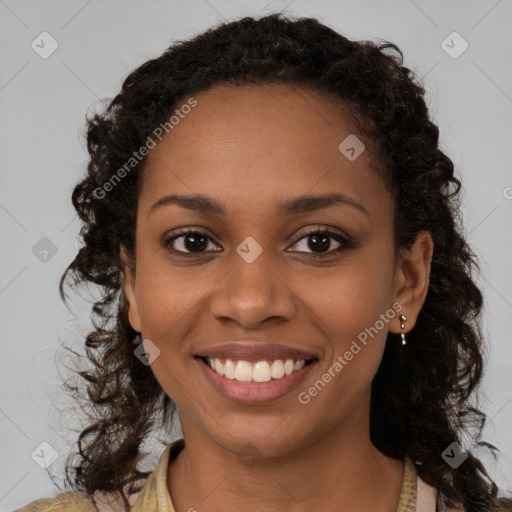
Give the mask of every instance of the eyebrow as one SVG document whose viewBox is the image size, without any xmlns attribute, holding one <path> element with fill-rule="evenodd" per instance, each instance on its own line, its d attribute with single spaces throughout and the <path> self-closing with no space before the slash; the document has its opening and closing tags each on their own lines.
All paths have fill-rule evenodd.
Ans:
<svg viewBox="0 0 512 512">
<path fill-rule="evenodd" d="M 353 207 L 368 216 L 368 212 L 363 205 L 346 195 L 337 193 L 331 193 L 322 195 L 305 195 L 284 201 L 277 206 L 277 215 L 281 217 L 314 211 L 338 205 L 343 205 Z M 148 212 L 148 216 L 154 211 L 162 207 L 172 205 L 177 205 L 182 208 L 199 212 L 205 214 L 226 215 L 226 208 L 220 203 L 214 199 L 200 194 L 194 195 L 183 195 L 171 194 L 161 198 L 152 205 Z"/>
</svg>

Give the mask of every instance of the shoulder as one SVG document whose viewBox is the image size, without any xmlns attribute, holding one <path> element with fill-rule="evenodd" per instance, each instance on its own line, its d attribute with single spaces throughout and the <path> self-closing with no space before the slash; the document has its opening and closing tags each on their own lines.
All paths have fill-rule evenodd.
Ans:
<svg viewBox="0 0 512 512">
<path fill-rule="evenodd" d="M 97 512 L 97 508 L 84 493 L 77 491 L 70 491 L 59 494 L 53 498 L 47 498 L 39 499 L 15 511 L 16 512 Z"/>
<path fill-rule="evenodd" d="M 13 512 L 125 512 L 125 506 L 118 494 L 111 493 L 95 492 L 93 496 L 88 495 L 83 492 L 75 490 L 59 494 L 53 498 L 45 498 L 34 501 Z M 134 493 L 128 497 L 128 501 L 131 508 L 139 493 Z"/>
<path fill-rule="evenodd" d="M 416 512 L 436 512 L 440 509 L 438 503 L 442 501 L 443 495 L 438 489 L 426 483 L 422 478 L 417 475 L 417 507 Z M 462 506 L 449 508 L 444 507 L 442 510 L 446 512 L 467 512 Z"/>
</svg>

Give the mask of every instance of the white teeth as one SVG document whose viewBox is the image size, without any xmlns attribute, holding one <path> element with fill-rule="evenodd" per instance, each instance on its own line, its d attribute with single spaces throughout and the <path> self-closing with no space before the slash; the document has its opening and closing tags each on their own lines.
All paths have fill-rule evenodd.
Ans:
<svg viewBox="0 0 512 512">
<path fill-rule="evenodd" d="M 260 361 L 253 365 L 252 372 L 252 380 L 259 382 L 267 382 L 271 380 L 271 372 L 269 363 L 266 361 Z"/>
<path fill-rule="evenodd" d="M 213 370 L 220 375 L 230 379 L 242 382 L 268 382 L 274 379 L 279 379 L 303 368 L 306 364 L 305 360 L 296 360 L 291 359 L 283 360 L 275 360 L 271 363 L 267 361 L 260 361 L 253 363 L 241 360 L 237 361 L 226 359 L 224 365 L 219 358 L 211 359 L 207 357 L 208 363 Z"/>
<path fill-rule="evenodd" d="M 304 365 L 305 363 L 305 361 L 304 361 L 298 360 L 300 361 L 296 361 L 293 366 L 293 370 L 296 371 L 300 370 Z"/>
<path fill-rule="evenodd" d="M 271 368 L 271 377 L 275 379 L 277 379 L 283 377 L 285 373 L 284 370 L 284 365 L 282 361 L 280 360 L 275 360 L 272 365 Z"/>
<path fill-rule="evenodd" d="M 217 373 L 221 375 L 224 375 L 224 369 L 219 359 L 214 359 L 214 369 L 216 372 Z"/>
<path fill-rule="evenodd" d="M 252 381 L 252 364 L 248 362 L 244 361 L 238 361 L 235 371 L 235 379 L 238 381 Z M 220 359 L 216 359 L 216 368 L 217 366 L 217 360 L 221 366 L 222 366 L 219 360 Z"/>
<path fill-rule="evenodd" d="M 224 366 L 224 376 L 232 380 L 235 379 L 236 364 L 232 361 L 230 360 L 226 360 L 226 362 Z"/>
</svg>

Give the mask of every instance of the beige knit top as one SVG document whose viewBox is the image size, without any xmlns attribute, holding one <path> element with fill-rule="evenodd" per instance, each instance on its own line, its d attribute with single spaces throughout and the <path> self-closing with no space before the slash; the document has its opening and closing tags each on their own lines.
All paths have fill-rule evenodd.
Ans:
<svg viewBox="0 0 512 512">
<path fill-rule="evenodd" d="M 178 439 L 167 446 L 162 454 L 156 467 L 139 493 L 130 497 L 131 512 L 175 512 L 167 486 L 167 469 L 170 462 L 175 459 L 184 446 L 184 439 Z M 125 512 L 121 501 L 113 502 L 105 495 L 96 495 L 98 509 L 79 491 L 71 491 L 58 494 L 55 498 L 41 499 L 37 500 L 21 508 L 17 512 L 99 512 Z M 436 512 L 437 491 L 422 480 L 417 474 L 416 468 L 412 460 L 406 456 L 399 504 L 396 512 Z"/>
</svg>

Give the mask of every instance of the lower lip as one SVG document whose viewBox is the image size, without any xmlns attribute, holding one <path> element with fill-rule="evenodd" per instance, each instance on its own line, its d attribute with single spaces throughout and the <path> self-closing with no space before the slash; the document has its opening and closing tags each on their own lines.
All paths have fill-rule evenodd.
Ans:
<svg viewBox="0 0 512 512">
<path fill-rule="evenodd" d="M 273 379 L 267 382 L 242 382 L 219 375 L 202 359 L 197 357 L 195 358 L 207 380 L 212 384 L 214 388 L 224 396 L 234 402 L 241 404 L 262 404 L 274 401 L 290 392 L 298 386 L 312 368 L 318 361 L 316 360 L 301 369 L 279 379 Z"/>
</svg>

